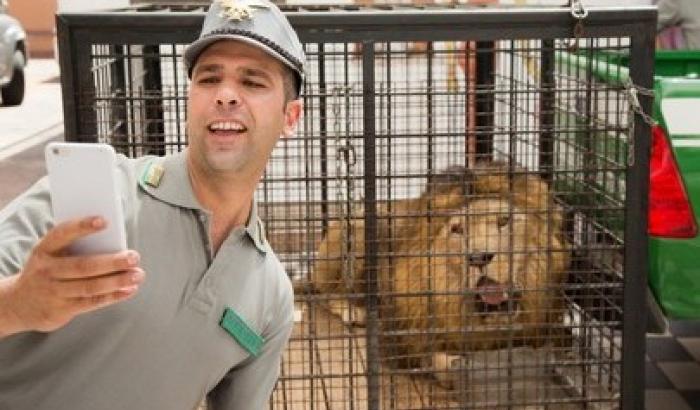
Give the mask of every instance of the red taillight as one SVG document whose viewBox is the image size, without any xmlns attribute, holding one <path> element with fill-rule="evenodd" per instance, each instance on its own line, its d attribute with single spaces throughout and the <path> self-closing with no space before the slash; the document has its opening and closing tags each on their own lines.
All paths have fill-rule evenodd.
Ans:
<svg viewBox="0 0 700 410">
<path fill-rule="evenodd" d="M 667 138 L 663 129 L 657 125 L 652 128 L 652 144 L 650 166 L 649 204 L 648 223 L 648 233 L 653 236 L 673 238 L 689 238 L 697 236 L 697 226 L 680 173 Z"/>
</svg>

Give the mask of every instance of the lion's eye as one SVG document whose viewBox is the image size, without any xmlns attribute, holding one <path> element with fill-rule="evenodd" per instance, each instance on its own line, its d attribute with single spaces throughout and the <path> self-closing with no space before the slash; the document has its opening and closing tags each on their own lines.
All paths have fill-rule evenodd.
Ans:
<svg viewBox="0 0 700 410">
<path fill-rule="evenodd" d="M 499 227 L 503 227 L 507 225 L 509 223 L 510 219 L 508 216 L 501 216 L 497 218 L 497 223 Z"/>
<path fill-rule="evenodd" d="M 451 233 L 459 234 L 463 234 L 463 229 L 462 224 L 452 224 L 450 230 L 451 228 Z"/>
</svg>

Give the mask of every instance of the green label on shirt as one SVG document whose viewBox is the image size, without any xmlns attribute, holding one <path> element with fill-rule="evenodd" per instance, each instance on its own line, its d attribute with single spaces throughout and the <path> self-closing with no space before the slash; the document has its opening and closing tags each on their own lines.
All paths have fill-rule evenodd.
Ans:
<svg viewBox="0 0 700 410">
<path fill-rule="evenodd" d="M 264 344 L 264 339 L 248 326 L 246 322 L 232 309 L 227 307 L 225 310 L 219 325 L 224 329 L 245 349 L 254 356 L 258 356 Z"/>
</svg>

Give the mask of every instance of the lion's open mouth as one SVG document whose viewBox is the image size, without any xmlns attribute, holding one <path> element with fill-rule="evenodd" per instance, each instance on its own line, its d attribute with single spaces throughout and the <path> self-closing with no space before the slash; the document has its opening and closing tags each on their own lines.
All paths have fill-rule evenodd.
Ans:
<svg viewBox="0 0 700 410">
<path fill-rule="evenodd" d="M 475 297 L 475 311 L 481 313 L 515 313 L 520 309 L 519 302 L 522 296 L 520 291 L 515 290 L 508 286 L 497 282 L 483 275 L 477 283 Z"/>
</svg>

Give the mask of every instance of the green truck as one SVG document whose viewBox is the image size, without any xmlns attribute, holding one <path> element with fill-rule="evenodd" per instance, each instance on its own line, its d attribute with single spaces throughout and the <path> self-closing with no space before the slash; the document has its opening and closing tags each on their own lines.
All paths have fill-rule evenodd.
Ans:
<svg viewBox="0 0 700 410">
<path fill-rule="evenodd" d="M 650 164 L 649 223 L 649 285 L 658 303 L 667 317 L 674 319 L 700 319 L 700 241 L 697 216 L 700 212 L 700 52 L 682 51 L 658 51 L 655 60 L 655 96 L 653 117 L 657 122 L 652 131 L 652 150 Z"/>
<path fill-rule="evenodd" d="M 655 52 L 654 102 L 650 165 L 648 226 L 649 240 L 649 277 L 651 316 L 652 329 L 660 329 L 659 324 L 666 319 L 675 320 L 700 319 L 700 238 L 698 234 L 698 216 L 700 212 L 700 51 L 669 50 Z M 597 81 L 624 86 L 629 83 L 626 54 L 598 54 L 592 58 L 574 54 L 560 54 L 557 61 L 567 66 L 590 67 Z"/>
</svg>

